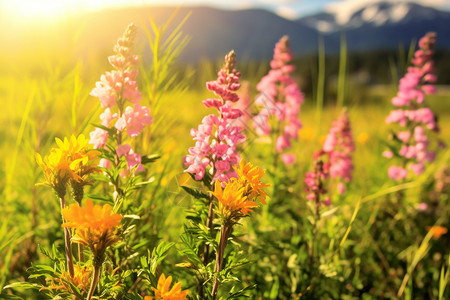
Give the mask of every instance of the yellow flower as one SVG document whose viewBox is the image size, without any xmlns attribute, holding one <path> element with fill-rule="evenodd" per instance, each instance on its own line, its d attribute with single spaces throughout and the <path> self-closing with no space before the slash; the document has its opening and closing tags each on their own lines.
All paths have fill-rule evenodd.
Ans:
<svg viewBox="0 0 450 300">
<path fill-rule="evenodd" d="M 254 166 L 249 162 L 246 164 L 242 158 L 239 165 L 236 169 L 238 176 L 237 181 L 243 186 L 245 187 L 244 191 L 244 195 L 248 198 L 253 200 L 257 198 L 262 204 L 266 204 L 265 199 L 269 196 L 263 188 L 271 186 L 269 184 L 265 184 L 261 183 L 261 179 L 265 172 L 266 171 L 259 168 L 260 167 Z"/>
<path fill-rule="evenodd" d="M 369 140 L 369 136 L 368 133 L 364 132 L 362 133 L 361 133 L 357 136 L 357 140 L 360 144 L 364 144 Z"/>
<path fill-rule="evenodd" d="M 71 277 L 68 272 L 63 272 L 65 273 L 60 274 L 60 278 L 51 279 L 51 286 L 41 288 L 41 290 L 49 289 L 64 290 L 70 292 L 72 291 L 70 285 L 69 286 L 68 281 L 78 288 L 81 292 L 86 291 L 90 284 L 91 268 L 84 266 L 82 267 L 78 265 L 74 265 L 74 278 Z M 57 285 L 55 284 L 55 280 L 59 284 Z"/>
<path fill-rule="evenodd" d="M 189 290 L 182 291 L 181 287 L 181 283 L 176 283 L 170 290 L 170 286 L 172 282 L 172 278 L 170 275 L 166 278 L 164 274 L 161 274 L 158 281 L 157 288 L 152 288 L 155 293 L 155 296 L 146 296 L 143 300 L 185 300 L 188 294 L 189 294 Z"/>
<path fill-rule="evenodd" d="M 248 213 L 254 211 L 250 208 L 258 207 L 258 204 L 252 201 L 248 200 L 248 197 L 244 195 L 245 187 L 239 182 L 235 180 L 230 180 L 226 185 L 223 190 L 221 184 L 218 180 L 215 183 L 215 187 L 214 192 L 210 192 L 218 199 L 218 207 L 224 221 L 226 222 L 230 221 L 233 222 L 237 222 L 240 217 L 248 215 Z"/>
<path fill-rule="evenodd" d="M 55 139 L 58 146 L 58 148 L 52 148 L 49 155 L 42 158 L 40 154 L 36 153 L 36 162 L 42 167 L 46 181 L 43 183 L 54 188 L 60 197 L 64 196 L 66 189 L 66 185 L 70 179 L 83 185 L 89 183 L 87 175 L 100 170 L 97 167 L 97 159 L 100 154 L 99 151 L 87 149 L 88 144 L 88 140 L 85 139 L 84 135 L 80 135 L 77 139 L 74 135 L 70 138 L 70 142 L 66 137 L 63 141 L 57 138 Z"/>
<path fill-rule="evenodd" d="M 77 139 L 73 134 L 70 139 L 64 138 L 64 142 L 56 137 L 56 141 L 61 151 L 67 155 L 67 159 L 70 163 L 69 167 L 72 175 L 72 179 L 78 182 L 86 180 L 84 177 L 89 174 L 95 172 L 99 171 L 98 166 L 97 168 L 98 163 L 97 159 L 101 152 L 94 150 L 88 150 L 88 141 L 83 134 L 80 134 Z"/>
<path fill-rule="evenodd" d="M 103 206 L 98 205 L 94 205 L 89 198 L 86 202 L 84 207 L 81 207 L 77 204 L 72 204 L 68 207 L 65 207 L 62 212 L 64 219 L 68 221 L 62 225 L 63 227 L 74 228 L 76 229 L 76 234 L 73 238 L 74 242 L 88 246 L 94 253 L 99 252 L 101 253 L 105 251 L 107 247 L 119 242 L 119 238 L 115 233 L 115 229 L 120 223 L 122 219 L 122 215 L 118 214 L 111 214 L 111 206 L 107 204 Z"/>
<path fill-rule="evenodd" d="M 316 135 L 316 133 L 314 129 L 312 128 L 306 127 L 300 130 L 299 131 L 299 137 L 301 140 L 312 141 Z"/>
<path fill-rule="evenodd" d="M 42 183 L 55 189 L 59 196 L 64 196 L 66 189 L 66 185 L 70 177 L 70 172 L 69 163 L 65 154 L 59 149 L 53 148 L 48 156 L 45 156 L 43 160 L 40 154 L 36 153 L 36 160 L 38 165 L 42 167 L 46 181 Z"/>
</svg>

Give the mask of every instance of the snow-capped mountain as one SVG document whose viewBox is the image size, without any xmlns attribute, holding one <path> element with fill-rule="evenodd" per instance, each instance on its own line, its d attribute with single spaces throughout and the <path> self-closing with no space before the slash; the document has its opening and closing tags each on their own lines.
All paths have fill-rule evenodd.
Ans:
<svg viewBox="0 0 450 300">
<path fill-rule="evenodd" d="M 323 33 L 330 33 L 338 31 L 372 27 L 380 27 L 390 25 L 396 25 L 407 24 L 411 22 L 422 22 L 427 21 L 436 23 L 446 19 L 450 23 L 450 13 L 439 10 L 432 7 L 423 6 L 413 2 L 399 0 L 393 1 L 374 0 L 372 1 L 354 1 L 352 6 L 342 7 L 342 4 L 338 2 L 328 8 L 325 12 L 299 19 L 298 22 L 306 25 Z"/>
</svg>

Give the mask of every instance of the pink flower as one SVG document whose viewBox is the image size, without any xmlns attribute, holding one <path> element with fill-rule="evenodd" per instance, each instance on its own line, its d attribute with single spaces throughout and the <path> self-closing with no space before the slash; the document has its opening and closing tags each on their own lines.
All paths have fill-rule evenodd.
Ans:
<svg viewBox="0 0 450 300">
<path fill-rule="evenodd" d="M 337 188 L 339 194 L 341 195 L 345 193 L 346 189 L 345 184 L 343 182 L 339 182 Z"/>
<path fill-rule="evenodd" d="M 116 151 L 116 152 L 119 157 L 124 156 L 127 162 L 127 169 L 121 172 L 120 176 L 124 177 L 126 176 L 128 172 L 126 171 L 131 171 L 137 164 L 138 166 L 136 170 L 135 169 L 135 174 L 140 171 L 144 171 L 145 170 L 141 164 L 141 156 L 138 154 L 134 153 L 130 145 L 129 144 L 125 144 L 123 145 L 119 145 Z"/>
<path fill-rule="evenodd" d="M 422 172 L 423 174 L 424 169 L 424 165 L 420 163 L 416 164 L 409 164 L 409 168 L 415 173 L 413 174 L 420 175 Z"/>
<path fill-rule="evenodd" d="M 317 157 L 325 157 L 328 159 L 329 167 L 329 173 L 332 178 L 339 178 L 347 182 L 351 180 L 352 176 L 353 166 L 351 154 L 353 153 L 355 148 L 348 111 L 344 110 L 341 116 L 337 120 L 332 122 L 332 126 L 322 146 L 322 151 L 317 154 Z M 338 184 L 339 191 L 345 191 L 344 186 Z"/>
<path fill-rule="evenodd" d="M 101 158 L 103 159 L 100 159 L 99 166 L 104 168 L 109 169 L 110 167 L 111 162 L 109 160 L 105 159 Z"/>
<path fill-rule="evenodd" d="M 136 137 L 143 130 L 145 126 L 152 123 L 152 119 L 150 111 L 147 107 L 137 104 L 142 97 L 138 87 L 136 79 L 138 75 L 136 68 L 139 64 L 139 60 L 138 56 L 131 53 L 134 46 L 134 40 L 137 32 L 137 28 L 134 24 L 130 24 L 127 28 L 122 37 L 119 38 L 114 48 L 114 55 L 110 56 L 108 59 L 114 70 L 104 73 L 90 94 L 99 98 L 102 107 L 104 111 L 100 116 L 102 125 L 109 128 L 117 134 L 112 134 L 111 137 L 117 137 L 115 143 L 121 144 L 123 139 L 127 137 L 124 134 L 125 129 L 129 137 Z M 128 144 L 125 145 L 119 145 L 117 150 L 120 156 L 125 156 L 128 163 L 128 168 L 138 165 L 137 171 L 144 170 L 140 163 L 141 156 L 133 152 Z M 101 128 L 97 128 L 90 134 L 91 138 L 90 142 L 96 148 L 101 148 L 110 149 L 105 147 L 107 142 L 110 137 L 109 132 Z M 129 102 L 133 105 L 125 107 L 127 102 Z"/>
<path fill-rule="evenodd" d="M 438 132 L 438 128 L 435 117 L 431 109 L 424 105 L 425 95 L 434 93 L 435 89 L 432 83 L 436 82 L 437 77 L 433 74 L 434 70 L 434 64 L 432 60 L 436 38 L 436 33 L 427 33 L 419 42 L 420 49 L 416 51 L 413 59 L 411 60 L 412 66 L 408 67 L 407 74 L 399 81 L 399 90 L 396 97 L 392 98 L 392 105 L 402 108 L 392 110 L 386 119 L 386 124 L 397 123 L 402 127 L 406 127 L 407 131 L 401 131 L 396 134 L 397 139 L 396 141 L 400 143 L 400 147 L 391 147 L 399 149 L 397 154 L 403 157 L 403 165 L 407 165 L 416 175 L 421 174 L 424 170 L 425 162 L 434 160 L 435 153 L 428 150 L 429 144 L 426 128 Z M 406 177 L 407 173 L 405 169 L 394 166 L 389 169 L 388 173 L 390 177 L 396 180 L 402 179 Z M 388 156 L 393 157 L 393 153 Z"/>
<path fill-rule="evenodd" d="M 302 126 L 298 116 L 300 112 L 300 106 L 304 100 L 303 95 L 294 79 L 292 78 L 291 73 L 295 70 L 294 66 L 287 64 L 294 58 L 290 47 L 288 37 L 284 35 L 275 46 L 273 59 L 271 62 L 271 70 L 261 80 L 257 85 L 257 90 L 261 92 L 257 97 L 255 101 L 256 105 L 262 106 L 259 114 L 255 116 L 253 124 L 258 134 L 263 135 L 270 135 L 272 129 L 268 123 L 270 115 L 275 118 L 280 129 L 280 136 L 276 137 L 276 149 L 279 153 L 291 147 L 291 139 L 298 139 L 298 131 Z"/>
<path fill-rule="evenodd" d="M 295 163 L 296 159 L 296 158 L 294 154 L 287 153 L 285 153 L 281 155 L 281 158 L 283 162 L 287 165 L 291 165 L 291 164 Z"/>
<path fill-rule="evenodd" d="M 398 131 L 397 136 L 402 142 L 407 143 L 409 140 L 411 135 L 409 131 L 401 131 L 403 132 L 399 132 Z"/>
<path fill-rule="evenodd" d="M 306 186 L 305 185 L 305 190 L 307 194 L 306 197 L 309 201 L 314 201 L 317 206 L 321 204 L 321 203 L 327 206 L 331 204 L 331 199 L 328 197 L 325 201 L 321 202 L 321 195 L 327 194 L 327 190 L 324 187 L 324 181 L 328 178 L 328 174 L 326 166 L 323 162 L 319 160 L 314 160 L 314 167 L 313 171 L 308 172 L 305 174 L 305 178 L 304 182 Z"/>
<path fill-rule="evenodd" d="M 391 166 L 388 171 L 388 174 L 390 178 L 395 180 L 397 181 L 406 178 L 408 174 L 406 170 L 403 168 L 396 166 Z"/>
<path fill-rule="evenodd" d="M 282 152 L 284 149 L 288 149 L 292 146 L 291 145 L 289 138 L 285 135 L 281 135 L 283 136 L 278 136 L 276 142 L 276 149 L 278 152 Z"/>
<path fill-rule="evenodd" d="M 101 118 L 102 122 L 101 124 L 104 126 L 109 127 L 111 123 L 113 120 L 118 118 L 118 117 L 117 113 L 112 113 L 110 108 L 106 108 L 104 112 L 100 115 L 100 120 Z"/>
<path fill-rule="evenodd" d="M 216 81 L 211 81 L 207 83 L 207 88 L 221 98 L 219 99 L 210 98 L 203 101 L 204 106 L 208 108 L 217 108 L 219 115 L 207 115 L 197 129 L 191 129 L 191 135 L 196 142 L 194 147 L 189 148 L 189 154 L 184 157 L 183 162 L 187 169 L 184 171 L 195 175 L 195 180 L 201 180 L 204 176 L 208 167 L 210 168 L 209 172 L 213 175 L 213 181 L 218 180 L 226 182 L 231 178 L 237 176 L 236 172 L 232 167 L 237 165 L 240 159 L 237 150 L 237 145 L 245 141 L 245 137 L 242 133 L 242 127 L 237 124 L 236 120 L 243 115 L 242 111 L 230 103 L 238 102 L 239 97 L 236 93 L 240 86 L 239 81 L 240 73 L 234 69 L 235 61 L 235 55 L 233 50 L 225 57 L 225 65 L 218 73 L 218 77 Z"/>
<path fill-rule="evenodd" d="M 94 131 L 90 132 L 90 139 L 89 144 L 95 145 L 94 146 L 95 149 L 99 149 L 103 148 L 106 144 L 109 135 L 108 131 L 105 130 L 100 128 L 95 128 Z"/>
<path fill-rule="evenodd" d="M 426 211 L 428 209 L 428 205 L 426 203 L 422 202 L 418 204 L 417 209 L 419 211 Z"/>
<path fill-rule="evenodd" d="M 126 127 L 127 132 L 130 137 L 134 137 L 138 136 L 145 126 L 152 123 L 152 119 L 149 108 L 140 106 L 139 104 L 135 104 L 133 109 L 131 106 L 126 107 L 124 114 L 118 119 L 115 125 L 116 129 L 122 132 Z"/>
<path fill-rule="evenodd" d="M 387 158 L 389 159 L 393 157 L 393 155 L 392 151 L 388 150 L 385 150 L 382 155 Z"/>
</svg>

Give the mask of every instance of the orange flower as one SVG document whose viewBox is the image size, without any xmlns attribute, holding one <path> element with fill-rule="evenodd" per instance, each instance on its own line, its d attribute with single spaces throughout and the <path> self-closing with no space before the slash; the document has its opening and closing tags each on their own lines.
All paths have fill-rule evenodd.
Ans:
<svg viewBox="0 0 450 300">
<path fill-rule="evenodd" d="M 62 225 L 63 227 L 74 228 L 76 229 L 76 234 L 73 238 L 73 241 L 90 247 L 93 252 L 106 250 L 107 247 L 116 243 L 119 239 L 116 235 L 114 230 L 120 223 L 122 219 L 122 215 L 118 214 L 111 214 L 111 206 L 107 204 L 103 206 L 93 204 L 89 198 L 86 202 L 84 207 L 81 207 L 77 204 L 72 204 L 68 207 L 65 207 L 62 212 L 64 219 L 68 221 Z"/>
<path fill-rule="evenodd" d="M 439 226 L 431 226 L 433 227 L 427 226 L 426 229 L 432 233 L 434 238 L 437 239 L 438 239 L 443 235 L 445 235 L 448 231 L 449 230 L 445 227 Z"/>
<path fill-rule="evenodd" d="M 91 268 L 86 266 L 82 267 L 78 265 L 74 265 L 74 277 L 72 278 L 67 271 L 61 274 L 60 278 L 55 278 L 50 280 L 51 282 L 51 286 L 41 288 L 41 290 L 49 289 L 64 290 L 71 292 L 72 290 L 68 282 L 72 283 L 72 284 L 78 288 L 81 292 L 86 291 L 90 284 Z M 59 285 L 54 284 L 56 280 Z"/>
<path fill-rule="evenodd" d="M 241 183 L 245 188 L 244 193 L 249 199 L 253 199 L 257 198 L 262 204 L 266 204 L 265 199 L 269 196 L 263 188 L 271 186 L 269 184 L 265 184 L 261 183 L 261 179 L 265 172 L 266 171 L 259 168 L 260 167 L 254 166 L 249 162 L 246 164 L 242 158 L 239 165 L 236 169 L 238 176 L 237 181 Z"/>
<path fill-rule="evenodd" d="M 172 282 L 172 276 L 165 277 L 162 273 L 158 281 L 157 288 L 152 288 L 155 293 L 155 296 L 146 296 L 143 300 L 183 300 L 187 299 L 187 295 L 189 294 L 189 290 L 184 290 L 186 291 L 181 290 L 181 283 L 176 283 L 170 290 L 170 286 Z"/>
<path fill-rule="evenodd" d="M 250 208 L 258 207 L 258 204 L 252 201 L 248 200 L 248 196 L 244 196 L 244 192 L 245 188 L 241 183 L 235 180 L 230 180 L 223 190 L 221 183 L 217 180 L 215 183 L 215 187 L 214 192 L 210 192 L 218 199 L 218 207 L 223 219 L 227 222 L 228 221 L 237 222 L 240 217 L 248 215 L 248 213 L 254 211 Z"/>
</svg>

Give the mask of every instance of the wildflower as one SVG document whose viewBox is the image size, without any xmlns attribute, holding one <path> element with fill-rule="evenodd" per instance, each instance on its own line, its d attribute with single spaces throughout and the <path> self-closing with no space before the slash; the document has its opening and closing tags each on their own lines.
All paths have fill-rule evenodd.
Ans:
<svg viewBox="0 0 450 300">
<path fill-rule="evenodd" d="M 40 154 L 36 153 L 36 160 L 38 164 L 43 170 L 46 181 L 42 183 L 53 188 L 56 192 L 60 198 L 64 197 L 66 190 L 66 186 L 70 178 L 71 174 L 67 157 L 61 150 L 62 149 L 53 148 L 48 156 L 45 156 L 43 160 Z"/>
<path fill-rule="evenodd" d="M 57 138 L 55 139 L 58 146 L 58 148 L 52 148 L 50 154 L 43 159 L 37 152 L 36 155 L 36 159 L 38 164 L 43 168 L 46 181 L 44 184 L 48 185 L 55 189 L 59 197 L 64 197 L 66 189 L 66 185 L 69 181 L 77 186 L 77 188 L 82 188 L 82 186 L 91 183 L 88 176 L 92 173 L 99 171 L 96 164 L 100 152 L 88 149 L 88 142 L 82 134 L 77 138 L 72 135 L 70 139 L 64 138 L 64 141 Z"/>
<path fill-rule="evenodd" d="M 320 160 L 314 160 L 314 170 L 306 173 L 304 181 L 306 185 L 305 190 L 307 193 L 306 197 L 309 201 L 313 201 L 317 207 L 321 204 L 320 196 L 326 194 L 327 190 L 324 186 L 324 182 L 329 176 L 328 170 L 329 164 L 325 164 Z M 323 204 L 329 206 L 331 199 L 327 199 L 324 201 L 322 201 Z"/>
<path fill-rule="evenodd" d="M 315 138 L 316 134 L 315 130 L 314 129 L 309 127 L 305 127 L 299 132 L 299 136 L 302 140 L 311 141 Z"/>
<path fill-rule="evenodd" d="M 363 144 L 364 144 L 369 140 L 369 136 L 368 133 L 364 132 L 362 133 L 360 133 L 357 137 L 357 139 L 358 143 Z"/>
<path fill-rule="evenodd" d="M 130 106 L 126 107 L 126 108 L 123 114 L 118 120 L 115 125 L 118 131 L 122 131 L 127 127 L 127 132 L 130 137 L 134 137 L 138 136 L 145 126 L 152 123 L 152 118 L 150 114 L 150 110 L 146 107 L 143 107 L 138 104 L 134 104 L 134 108 Z"/>
<path fill-rule="evenodd" d="M 283 162 L 287 165 L 291 165 L 291 164 L 295 163 L 296 159 L 295 155 L 293 154 L 285 153 L 281 155 L 281 158 Z"/>
<path fill-rule="evenodd" d="M 72 237 L 73 242 L 79 243 L 88 246 L 92 252 L 102 260 L 106 248 L 118 242 L 120 238 L 115 234 L 115 229 L 120 223 L 122 219 L 122 215 L 118 214 L 111 214 L 111 209 L 110 205 L 106 204 L 103 207 L 99 205 L 94 205 L 90 199 L 87 200 L 84 207 L 82 207 L 77 204 L 72 204 L 68 207 L 64 208 L 62 212 L 64 218 L 67 222 L 61 225 L 64 227 L 69 228 L 74 228 L 76 231 L 76 235 Z"/>
<path fill-rule="evenodd" d="M 237 145 L 245 141 L 245 136 L 241 133 L 242 127 L 236 124 L 236 120 L 243 115 L 242 110 L 233 107 L 231 103 L 238 103 L 239 97 L 236 92 L 240 87 L 239 79 L 241 74 L 234 69 L 236 62 L 236 56 L 233 50 L 225 58 L 225 64 L 219 72 L 217 80 L 208 82 L 206 85 L 208 90 L 216 94 L 220 98 L 211 98 L 203 101 L 203 105 L 208 108 L 213 107 L 218 110 L 219 116 L 211 114 L 203 118 L 202 122 L 197 129 L 192 129 L 191 134 L 196 142 L 194 147 L 189 148 L 189 154 L 183 158 L 184 165 L 188 168 L 184 171 L 195 175 L 195 180 L 200 180 L 204 177 L 207 167 L 213 176 L 213 181 L 220 180 L 227 183 L 230 178 L 236 177 L 236 173 L 232 167 L 238 164 L 240 158 L 237 152 Z"/>
<path fill-rule="evenodd" d="M 259 207 L 257 203 L 249 200 L 248 196 L 244 195 L 245 188 L 242 184 L 234 180 L 227 183 L 223 190 L 220 181 L 216 181 L 215 184 L 214 192 L 210 192 L 218 199 L 218 205 L 221 217 L 226 222 L 230 221 L 233 223 L 237 222 L 241 217 L 248 215 L 248 213 L 253 211 L 252 208 Z"/>
<path fill-rule="evenodd" d="M 251 105 L 252 101 L 252 97 L 251 86 L 249 81 L 244 81 L 241 86 L 241 91 L 239 94 L 239 101 L 235 102 L 235 105 L 232 107 L 238 109 L 242 111 L 242 116 L 237 119 L 245 128 L 252 116 Z"/>
<path fill-rule="evenodd" d="M 417 205 L 417 210 L 420 211 L 426 211 L 428 208 L 428 204 L 424 202 L 422 202 Z"/>
<path fill-rule="evenodd" d="M 119 157 L 124 156 L 125 156 L 128 165 L 127 169 L 122 171 L 120 175 L 122 176 L 126 176 L 126 174 L 138 165 L 138 166 L 135 171 L 135 173 L 140 171 L 144 171 L 145 170 L 142 165 L 141 162 L 141 156 L 138 154 L 134 153 L 134 152 L 129 144 L 125 144 L 123 145 L 119 145 L 116 151 L 116 152 Z"/>
<path fill-rule="evenodd" d="M 239 168 L 236 169 L 238 176 L 236 180 L 244 187 L 244 194 L 250 199 L 258 199 L 262 204 L 266 204 L 265 198 L 270 196 L 268 194 L 263 188 L 268 187 L 271 185 L 269 184 L 265 184 L 261 182 L 261 179 L 265 172 L 265 171 L 254 165 L 249 162 L 247 164 L 242 158 L 239 165 Z"/>
<path fill-rule="evenodd" d="M 257 90 L 262 93 L 255 99 L 255 104 L 263 107 L 257 116 L 254 117 L 254 126 L 258 134 L 263 135 L 270 135 L 272 129 L 269 123 L 269 117 L 274 116 L 280 129 L 275 131 L 280 131 L 281 135 L 276 137 L 275 147 L 276 151 L 280 153 L 291 147 L 291 140 L 296 140 L 298 137 L 298 131 L 302 126 L 298 116 L 301 104 L 304 100 L 303 96 L 297 84 L 292 77 L 291 74 L 295 69 L 293 65 L 288 64 L 293 58 L 293 54 L 289 44 L 289 38 L 285 35 L 275 46 L 273 59 L 270 64 L 271 68 L 268 74 L 261 79 L 257 86 Z M 284 162 L 290 163 L 292 159 L 284 160 Z"/>
<path fill-rule="evenodd" d="M 99 98 L 102 107 L 104 111 L 100 116 L 102 128 L 96 128 L 90 134 L 90 143 L 97 149 L 105 148 L 109 137 L 112 132 L 119 147 L 122 146 L 125 133 L 130 137 L 135 137 L 139 135 L 146 126 L 152 124 L 152 118 L 149 108 L 138 104 L 142 96 L 139 91 L 136 79 L 138 75 L 136 68 L 139 63 L 139 57 L 131 53 L 134 47 L 134 40 L 137 32 L 137 28 L 134 24 L 130 24 L 121 38 L 119 38 L 114 48 L 114 55 L 109 57 L 109 61 L 115 70 L 106 73 L 102 75 L 100 80 L 90 94 L 95 97 Z M 133 152 L 127 156 L 127 162 L 133 162 L 127 166 L 129 170 L 138 163 L 140 164 L 140 155 Z M 111 165 L 102 161 L 102 167 L 108 167 Z M 136 171 L 144 171 L 142 164 Z M 125 176 L 129 172 L 123 171 L 120 176 Z M 127 102 L 132 105 L 126 106 Z"/>
<path fill-rule="evenodd" d="M 114 55 L 109 57 L 109 62 L 116 70 L 108 72 L 101 76 L 101 80 L 96 83 L 96 87 L 92 90 L 91 95 L 99 98 L 102 108 L 110 108 L 117 104 L 122 107 L 125 100 L 135 103 L 140 100 L 141 96 L 137 86 L 136 79 L 138 72 L 132 69 L 137 66 L 139 62 L 138 56 L 131 54 L 133 48 L 134 40 L 137 32 L 137 28 L 132 22 L 128 27 L 121 38 L 119 38 L 114 48 Z"/>
<path fill-rule="evenodd" d="M 82 293 L 87 291 L 90 282 L 89 278 L 92 272 L 91 268 L 86 266 L 81 266 L 75 263 L 74 268 L 74 275 L 72 278 L 69 273 L 65 272 L 61 273 L 59 278 L 51 278 L 51 286 L 41 288 L 41 290 L 49 289 L 64 290 L 68 292 L 72 291 L 71 285 L 70 287 L 69 282 L 79 289 Z"/>
<path fill-rule="evenodd" d="M 158 281 L 157 288 L 152 288 L 156 296 L 146 296 L 143 300 L 182 300 L 187 299 L 187 295 L 190 293 L 189 290 L 181 290 L 181 283 L 176 283 L 171 289 L 170 286 L 172 282 L 172 278 L 170 275 L 166 278 L 164 274 L 161 274 Z"/>
<path fill-rule="evenodd" d="M 348 182 L 352 179 L 353 164 L 351 155 L 355 148 L 351 128 L 349 117 L 347 110 L 344 110 L 342 114 L 337 120 L 332 122 L 332 127 L 330 130 L 323 143 L 322 151 L 318 153 L 318 156 L 324 156 L 328 159 L 329 167 L 329 174 L 331 178 L 339 178 L 344 181 Z M 338 192 L 342 195 L 345 191 L 345 187 L 342 182 L 338 181 Z"/>
<path fill-rule="evenodd" d="M 431 232 L 433 236 L 433 238 L 438 239 L 443 235 L 445 235 L 448 231 L 449 230 L 445 227 L 439 226 L 431 226 L 433 227 L 428 226 L 426 227 L 427 231 Z"/>
<path fill-rule="evenodd" d="M 209 193 L 214 195 L 218 201 L 218 208 L 222 223 L 220 233 L 219 245 L 216 254 L 215 272 L 218 273 L 222 269 L 223 257 L 226 245 L 234 224 L 238 222 L 240 218 L 248 215 L 248 213 L 254 211 L 251 209 L 259 206 L 254 200 L 259 200 L 262 204 L 266 204 L 265 199 L 269 195 L 262 189 L 270 185 L 261 183 L 261 179 L 265 172 L 259 168 L 241 160 L 239 166 L 236 170 L 238 176 L 229 180 L 222 190 L 222 184 L 216 180 L 214 191 Z M 216 299 L 219 284 L 218 277 L 214 281 L 212 293 L 214 299 Z"/>
<path fill-rule="evenodd" d="M 430 141 L 427 136 L 427 129 L 438 132 L 439 130 L 434 114 L 424 103 L 425 95 L 434 93 L 434 87 L 432 84 L 437 81 L 434 73 L 434 64 L 432 60 L 436 38 L 436 33 L 427 33 L 419 42 L 419 49 L 415 53 L 412 63 L 404 77 L 399 81 L 399 90 L 396 97 L 392 98 L 392 104 L 399 108 L 390 112 L 386 119 L 386 124 L 397 123 L 406 129 L 395 133 L 395 139 L 400 145 L 397 152 L 398 156 L 402 157 L 404 168 L 393 166 L 388 170 L 389 177 L 395 180 L 400 180 L 406 178 L 408 174 L 405 167 L 411 170 L 414 174 L 419 175 L 424 171 L 426 163 L 435 160 L 435 152 L 429 150 Z M 393 154 L 387 156 L 383 154 L 385 157 L 390 158 L 394 156 Z"/>
<path fill-rule="evenodd" d="M 56 138 L 56 141 L 61 150 L 67 155 L 70 162 L 70 169 L 73 175 L 72 180 L 79 182 L 90 182 L 86 176 L 92 173 L 99 171 L 97 167 L 97 161 L 98 157 L 101 153 L 95 150 L 88 150 L 88 141 L 82 133 L 78 138 L 72 135 L 70 139 L 65 138 L 64 141 Z"/>
<path fill-rule="evenodd" d="M 395 166 L 391 166 L 388 171 L 388 174 L 391 179 L 398 180 L 406 178 L 408 173 L 407 174 L 407 170 L 401 167 Z"/>
</svg>

